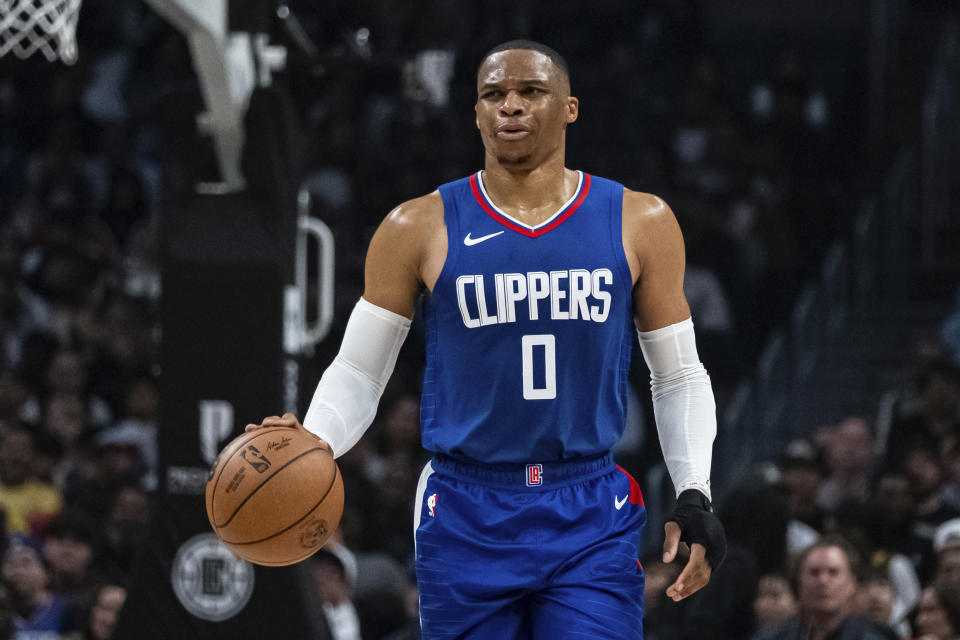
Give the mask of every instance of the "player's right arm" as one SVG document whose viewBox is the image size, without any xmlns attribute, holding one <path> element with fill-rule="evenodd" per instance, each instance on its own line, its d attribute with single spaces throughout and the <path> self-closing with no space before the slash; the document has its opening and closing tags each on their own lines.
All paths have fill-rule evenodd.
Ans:
<svg viewBox="0 0 960 640">
<path fill-rule="evenodd" d="M 371 240 L 365 262 L 365 277 L 363 298 L 372 304 L 412 320 L 418 297 L 423 290 L 432 287 L 438 277 L 447 251 L 442 202 L 438 191 L 407 202 L 388 213 Z"/>
<path fill-rule="evenodd" d="M 437 192 L 408 202 L 391 211 L 380 225 L 370 243 L 365 262 L 365 285 L 363 294 L 350 316 L 339 353 L 324 373 L 315 391 L 302 426 L 293 414 L 266 417 L 259 425 L 247 425 L 247 431 L 270 426 L 281 426 L 305 429 L 329 445 L 335 456 L 340 456 L 355 444 L 372 422 L 383 390 L 393 371 L 400 348 L 407 335 L 418 297 L 425 287 L 432 287 L 445 260 L 446 243 L 442 204 Z"/>
</svg>

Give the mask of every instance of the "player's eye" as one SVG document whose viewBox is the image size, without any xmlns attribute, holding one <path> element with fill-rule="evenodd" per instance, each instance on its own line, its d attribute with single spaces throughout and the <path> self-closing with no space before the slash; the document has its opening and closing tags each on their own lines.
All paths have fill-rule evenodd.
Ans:
<svg viewBox="0 0 960 640">
<path fill-rule="evenodd" d="M 481 93 L 480 97 L 485 100 L 490 99 L 495 99 L 503 96 L 503 92 L 496 90 L 492 90 Z"/>
</svg>

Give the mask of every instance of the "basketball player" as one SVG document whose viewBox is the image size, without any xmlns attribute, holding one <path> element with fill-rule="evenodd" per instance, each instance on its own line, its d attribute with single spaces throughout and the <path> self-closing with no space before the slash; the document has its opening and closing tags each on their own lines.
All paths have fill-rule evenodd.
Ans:
<svg viewBox="0 0 960 640">
<path fill-rule="evenodd" d="M 711 510 L 709 477 L 716 420 L 711 382 L 698 358 L 689 308 L 683 294 L 684 245 L 675 217 L 663 200 L 565 166 L 565 131 L 578 118 L 579 100 L 571 96 L 567 65 L 555 51 L 537 42 L 512 41 L 494 48 L 479 65 L 476 122 L 486 151 L 484 170 L 399 206 L 388 215 L 371 240 L 365 266 L 365 289 L 350 318 L 339 354 L 321 378 L 303 425 L 340 455 L 356 443 L 371 422 L 422 293 L 426 296 L 427 357 L 421 404 L 422 441 L 434 457 L 422 473 L 415 513 L 416 562 L 424 638 L 642 638 L 643 572 L 637 560 L 639 535 L 646 517 L 637 483 L 615 464 L 610 452 L 624 430 L 627 375 L 635 322 L 643 354 L 652 373 L 653 401 L 662 448 L 679 500 L 667 526 L 663 560 L 673 562 L 682 540 L 691 546 L 688 563 L 666 594 L 679 601 L 704 586 L 725 555 L 725 532 Z M 247 428 L 281 425 L 302 428 L 291 413 Z"/>
</svg>

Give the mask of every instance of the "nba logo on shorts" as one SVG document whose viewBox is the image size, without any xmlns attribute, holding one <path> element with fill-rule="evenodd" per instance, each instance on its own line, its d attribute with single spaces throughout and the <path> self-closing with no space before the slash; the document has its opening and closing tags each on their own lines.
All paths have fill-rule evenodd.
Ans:
<svg viewBox="0 0 960 640">
<path fill-rule="evenodd" d="M 433 494 L 428 497 L 427 504 L 429 510 L 429 514 L 431 517 L 435 517 L 435 509 L 437 502 L 438 498 L 438 494 Z"/>
<path fill-rule="evenodd" d="M 526 468 L 526 486 L 538 486 L 542 485 L 542 464 L 528 464 Z"/>
</svg>

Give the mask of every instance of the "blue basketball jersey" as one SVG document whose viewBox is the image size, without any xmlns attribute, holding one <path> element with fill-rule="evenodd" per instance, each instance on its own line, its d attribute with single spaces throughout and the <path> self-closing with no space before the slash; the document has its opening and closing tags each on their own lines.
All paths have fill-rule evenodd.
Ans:
<svg viewBox="0 0 960 640">
<path fill-rule="evenodd" d="M 500 210 L 487 196 L 479 173 L 440 187 L 448 242 L 446 261 L 425 307 L 427 349 L 421 408 L 423 444 L 427 450 L 485 463 L 552 462 L 599 455 L 609 451 L 621 437 L 625 423 L 627 375 L 632 345 L 632 282 L 621 238 L 623 185 L 581 172 L 576 193 L 556 214 L 536 227 L 525 225 Z"/>
</svg>

